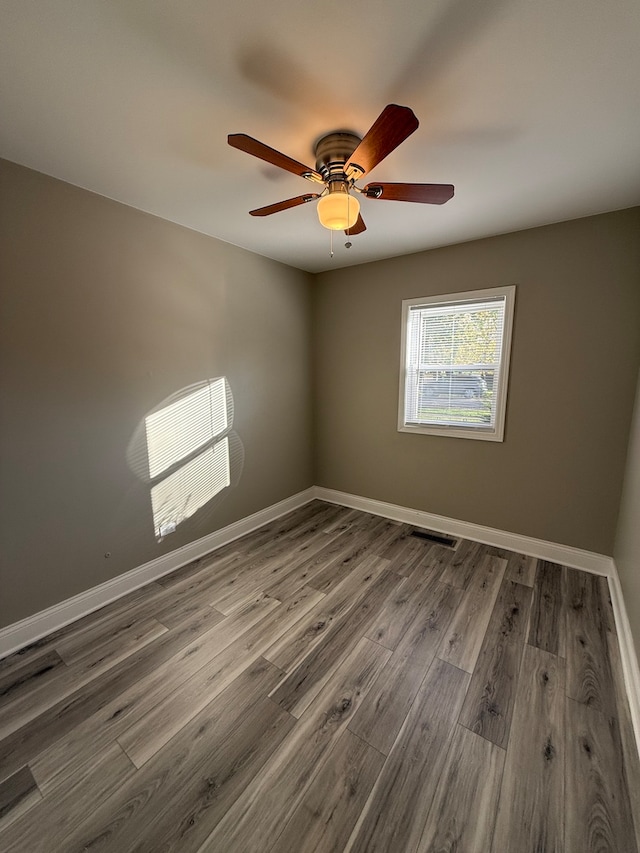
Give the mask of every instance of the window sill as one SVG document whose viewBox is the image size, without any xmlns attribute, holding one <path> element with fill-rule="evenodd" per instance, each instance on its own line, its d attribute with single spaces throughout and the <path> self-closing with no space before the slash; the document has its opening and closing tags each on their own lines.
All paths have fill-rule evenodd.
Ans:
<svg viewBox="0 0 640 853">
<path fill-rule="evenodd" d="M 433 435 L 458 438 L 500 442 L 504 442 L 504 436 L 503 431 L 498 431 L 495 429 L 471 428 L 446 426 L 440 427 L 433 425 L 411 424 L 402 424 L 397 427 L 399 432 L 418 434 Z"/>
</svg>

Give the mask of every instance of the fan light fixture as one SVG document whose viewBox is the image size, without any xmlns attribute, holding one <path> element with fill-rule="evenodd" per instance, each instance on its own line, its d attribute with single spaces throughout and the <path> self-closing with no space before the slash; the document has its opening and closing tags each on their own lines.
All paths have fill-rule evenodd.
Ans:
<svg viewBox="0 0 640 853">
<path fill-rule="evenodd" d="M 328 193 L 320 197 L 317 206 L 319 221 L 326 228 L 332 230 L 347 230 L 354 226 L 359 216 L 360 206 L 358 199 L 349 193 L 345 183 L 335 181 L 330 183 Z"/>
<path fill-rule="evenodd" d="M 415 131 L 420 123 L 409 107 L 389 103 L 363 137 L 349 130 L 337 130 L 329 132 L 317 140 L 314 146 L 315 168 L 310 167 L 245 134 L 230 134 L 227 141 L 231 146 L 322 187 L 317 193 L 310 192 L 249 211 L 252 216 L 263 217 L 316 201 L 320 224 L 331 231 L 344 229 L 349 237 L 366 232 L 366 225 L 360 213 L 360 203 L 352 192 L 370 199 L 441 205 L 453 197 L 455 188 L 450 184 L 401 183 L 374 183 L 361 187 L 355 185 Z"/>
</svg>

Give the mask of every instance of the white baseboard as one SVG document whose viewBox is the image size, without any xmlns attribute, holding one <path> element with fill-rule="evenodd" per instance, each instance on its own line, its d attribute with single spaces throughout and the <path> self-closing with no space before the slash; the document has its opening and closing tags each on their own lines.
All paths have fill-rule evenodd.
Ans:
<svg viewBox="0 0 640 853">
<path fill-rule="evenodd" d="M 184 546 L 133 569 L 64 601 L 0 630 L 0 659 L 61 628 L 148 583 L 174 571 L 179 568 L 307 503 L 315 498 L 315 487 L 305 490 Z"/>
<path fill-rule="evenodd" d="M 575 568 L 609 577 L 614 569 L 613 559 L 608 556 L 534 538 L 401 506 L 315 486 L 314 495 L 317 499 L 339 504 L 395 520 L 455 536 L 514 551 Z"/>
<path fill-rule="evenodd" d="M 316 498 L 451 535 L 514 551 L 607 577 L 619 644 L 623 672 L 637 748 L 640 755 L 640 669 L 616 566 L 612 557 L 567 546 L 454 519 L 317 486 L 313 491 Z"/>
<path fill-rule="evenodd" d="M 621 657 L 622 666 L 633 728 L 639 755 L 640 755 L 640 670 L 633 637 L 623 596 L 617 568 L 614 563 L 614 570 L 608 579 Z"/>
</svg>

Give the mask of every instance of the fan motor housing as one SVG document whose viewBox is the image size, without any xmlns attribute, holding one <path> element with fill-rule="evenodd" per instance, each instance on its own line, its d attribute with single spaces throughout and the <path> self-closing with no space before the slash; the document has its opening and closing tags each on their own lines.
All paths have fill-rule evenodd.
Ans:
<svg viewBox="0 0 640 853">
<path fill-rule="evenodd" d="M 344 166 L 361 141 L 360 137 L 351 131 L 335 131 L 321 137 L 315 145 L 316 169 L 326 181 L 344 179 Z"/>
</svg>

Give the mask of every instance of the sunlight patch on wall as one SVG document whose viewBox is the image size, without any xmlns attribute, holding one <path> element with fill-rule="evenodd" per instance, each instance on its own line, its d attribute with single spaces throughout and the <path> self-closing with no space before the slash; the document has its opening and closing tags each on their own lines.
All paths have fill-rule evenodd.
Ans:
<svg viewBox="0 0 640 853">
<path fill-rule="evenodd" d="M 230 458 L 228 437 L 201 453 L 151 488 L 151 500 L 156 537 L 161 538 L 175 531 L 177 525 L 188 518 L 230 484 Z"/>
<path fill-rule="evenodd" d="M 229 419 L 224 378 L 218 378 L 191 392 L 182 398 L 156 411 L 145 418 L 149 476 L 154 478 L 174 464 L 228 429 Z"/>
<path fill-rule="evenodd" d="M 217 377 L 187 387 L 170 396 L 144 417 L 130 443 L 127 456 L 130 466 L 140 479 L 149 484 L 154 531 L 158 541 L 176 530 L 179 525 L 205 507 L 213 508 L 229 489 L 239 481 L 244 461 L 244 450 L 241 440 L 233 430 L 233 397 L 226 377 Z"/>
</svg>

